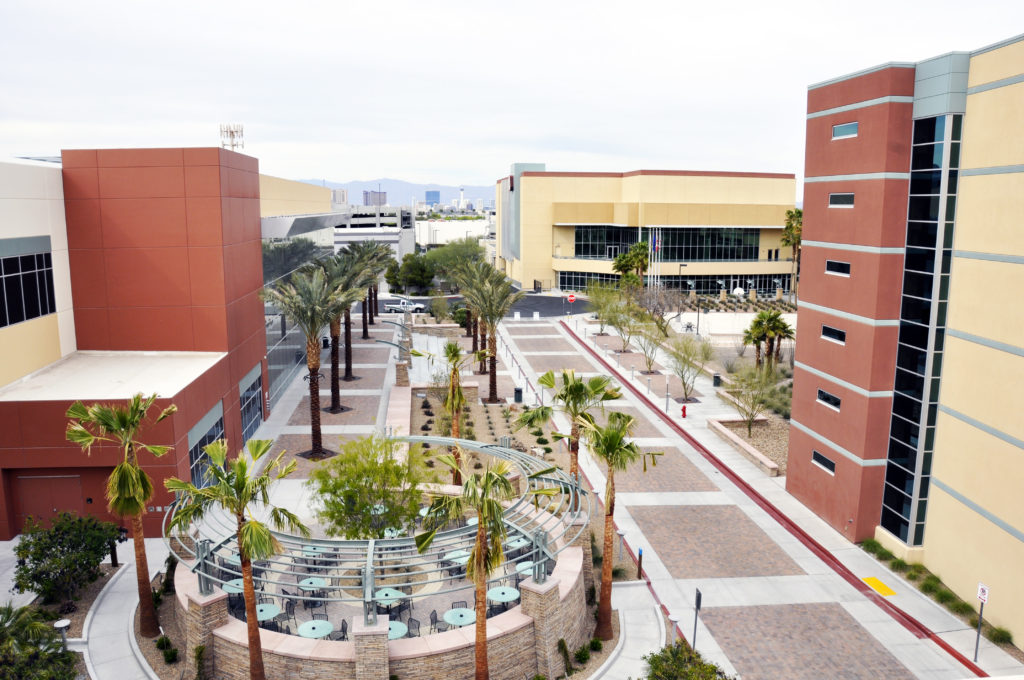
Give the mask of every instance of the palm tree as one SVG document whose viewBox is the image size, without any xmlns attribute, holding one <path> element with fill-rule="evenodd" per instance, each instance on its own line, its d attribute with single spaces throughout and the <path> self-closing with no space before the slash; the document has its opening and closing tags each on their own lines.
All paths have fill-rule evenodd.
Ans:
<svg viewBox="0 0 1024 680">
<path fill-rule="evenodd" d="M 210 510 L 218 508 L 234 517 L 236 524 L 236 536 L 242 572 L 248 639 L 250 679 L 265 680 L 251 561 L 267 559 L 280 551 L 281 546 L 268 526 L 254 517 L 251 505 L 258 504 L 269 511 L 269 523 L 275 528 L 296 532 L 307 538 L 310 530 L 291 511 L 271 505 L 269 491 L 272 483 L 289 475 L 296 467 L 295 460 L 282 466 L 283 450 L 269 465 L 266 472 L 260 473 L 258 462 L 274 446 L 271 440 L 250 440 L 247 445 L 248 457 L 240 454 L 232 461 L 227 460 L 227 444 L 225 440 L 218 440 L 203 448 L 212 463 L 207 472 L 211 485 L 200 488 L 190 483 L 173 477 L 165 481 L 166 489 L 181 495 L 170 527 L 184 532 L 195 522 L 203 519 Z"/>
<path fill-rule="evenodd" d="M 352 380 L 351 326 L 350 313 L 351 305 L 359 299 L 362 285 L 367 278 L 363 263 L 355 256 L 343 251 L 334 256 L 313 262 L 309 267 L 322 269 L 330 287 L 334 289 L 335 296 L 343 306 L 330 320 L 329 329 L 331 340 L 331 380 L 331 401 L 330 412 L 339 413 L 343 410 L 340 401 L 340 371 L 339 366 L 341 329 L 343 314 L 345 322 L 345 349 L 346 367 L 345 380 Z"/>
<path fill-rule="evenodd" d="M 60 636 L 52 626 L 43 620 L 37 610 L 30 606 L 15 607 L 10 602 L 0 607 L 0 668 L 4 669 L 0 676 L 6 678 L 68 678 L 75 677 L 73 655 L 69 652 L 64 651 Z"/>
<path fill-rule="evenodd" d="M 766 342 L 767 338 L 764 326 L 759 320 L 763 312 L 756 317 L 752 321 L 750 326 L 744 330 L 742 341 L 745 346 L 749 345 L 753 345 L 755 349 L 755 365 L 759 370 L 762 365 L 762 344 Z"/>
<path fill-rule="evenodd" d="M 655 457 L 661 453 L 645 453 L 640 451 L 635 442 L 629 440 L 636 425 L 636 417 L 620 412 L 611 412 L 605 426 L 599 426 L 589 417 L 578 418 L 579 426 L 585 431 L 589 448 L 592 454 L 606 463 L 607 475 L 604 503 L 605 515 L 603 551 L 604 559 L 602 563 L 601 587 L 595 636 L 606 641 L 613 637 L 611 622 L 611 601 L 613 556 L 615 531 L 613 522 L 615 495 L 614 471 L 624 471 L 639 458 L 643 459 L 645 473 L 648 456 L 655 465 Z"/>
<path fill-rule="evenodd" d="M 791 282 L 791 289 L 795 303 L 797 299 L 799 260 L 802 238 L 802 208 L 787 209 L 780 245 L 792 248 L 793 259 Z"/>
<path fill-rule="evenodd" d="M 459 286 L 466 304 L 467 314 L 467 333 L 472 339 L 472 352 L 476 353 L 480 350 L 486 349 L 486 330 L 480 322 L 479 314 L 476 308 L 477 301 L 474 295 L 484 284 L 482 276 L 487 272 L 480 267 L 483 261 L 465 262 L 450 273 L 451 279 Z M 486 373 L 486 366 L 482 357 L 479 373 Z"/>
<path fill-rule="evenodd" d="M 375 290 L 379 276 L 387 268 L 388 262 L 392 257 L 392 251 L 388 245 L 371 240 L 353 243 L 346 246 L 345 251 L 350 253 L 363 263 L 367 276 L 365 292 L 362 298 L 362 339 L 370 339 L 368 324 L 373 323 L 374 303 Z"/>
<path fill-rule="evenodd" d="M 540 427 L 549 421 L 556 410 L 564 414 L 570 420 L 571 428 L 568 438 L 570 458 L 570 476 L 573 480 L 577 479 L 579 467 L 578 458 L 580 439 L 580 418 L 587 417 L 593 409 L 600 408 L 603 414 L 604 407 L 603 402 L 620 398 L 621 394 L 618 388 L 612 385 L 612 379 L 607 376 L 595 376 L 588 379 L 578 377 L 574 370 L 563 370 L 558 384 L 553 371 L 546 372 L 538 380 L 540 387 L 555 390 L 551 400 L 551 405 L 543 405 L 523 411 L 516 422 L 519 427 Z M 564 435 L 553 435 L 564 439 Z"/>
<path fill-rule="evenodd" d="M 319 338 L 330 322 L 341 314 L 345 306 L 344 300 L 338 298 L 336 289 L 319 266 L 294 273 L 289 280 L 263 290 L 263 298 L 278 308 L 299 328 L 306 338 L 306 354 L 308 374 L 311 424 L 311 457 L 315 459 L 323 456 L 320 420 L 319 370 L 321 365 Z"/>
<path fill-rule="evenodd" d="M 473 265 L 474 274 L 470 278 L 473 287 L 466 291 L 466 296 L 472 303 L 485 330 L 485 334 L 491 336 L 487 353 L 490 359 L 489 374 L 489 392 L 487 402 L 498 403 L 496 359 L 497 355 L 497 326 L 515 303 L 525 296 L 525 291 L 516 291 L 507 277 L 487 262 L 479 262 Z"/>
<path fill-rule="evenodd" d="M 463 408 L 465 404 L 465 397 L 461 384 L 461 373 L 466 366 L 479 359 L 486 352 L 480 351 L 463 355 L 462 348 L 457 342 L 449 341 L 444 345 L 443 351 L 448 373 L 448 382 L 443 403 L 451 418 L 451 438 L 460 438 L 460 422 Z M 458 446 L 453 446 L 452 451 L 456 465 L 453 469 L 453 484 L 457 485 L 461 484 L 460 468 L 461 464 L 461 453 Z M 428 356 L 432 361 L 433 357 L 414 349 L 410 352 L 414 356 Z"/>
<path fill-rule="evenodd" d="M 139 448 L 158 458 L 166 454 L 172 447 L 164 445 L 152 445 L 144 443 L 137 438 L 146 418 L 149 409 L 157 399 L 156 393 L 147 398 L 137 393 L 128 401 L 126 406 L 95 404 L 88 407 L 78 400 L 67 409 L 66 416 L 70 419 L 66 433 L 67 440 L 79 445 L 88 455 L 96 442 L 115 444 L 121 449 L 122 459 L 114 468 L 107 481 L 106 495 L 109 510 L 119 517 L 129 518 L 132 531 L 139 605 L 140 633 L 149 639 L 160 634 L 156 610 L 153 601 L 144 538 L 143 515 L 153 492 L 152 481 L 138 463 Z M 153 422 L 158 423 L 177 411 L 177 407 L 172 404 L 164 409 Z"/>
<path fill-rule="evenodd" d="M 475 593 L 475 680 L 487 680 L 489 676 L 487 653 L 486 594 L 488 576 L 504 562 L 503 544 L 507 536 L 506 526 L 503 520 L 504 503 L 517 495 L 508 477 L 514 469 L 508 461 L 500 460 L 487 466 L 482 473 L 461 470 L 454 457 L 445 453 L 437 459 L 453 470 L 453 475 L 463 476 L 465 480 L 459 496 L 434 496 L 424 521 L 425 532 L 414 537 L 419 552 L 425 551 L 433 540 L 438 529 L 465 516 L 467 510 L 474 510 L 478 518 L 476 536 L 467 566 L 467 577 L 473 581 Z"/>
<path fill-rule="evenodd" d="M 772 340 L 774 351 L 770 364 L 777 365 L 781 359 L 782 341 L 795 338 L 794 329 L 782 318 L 781 312 L 777 311 L 770 311 L 765 326 L 767 335 L 769 335 Z"/>
</svg>

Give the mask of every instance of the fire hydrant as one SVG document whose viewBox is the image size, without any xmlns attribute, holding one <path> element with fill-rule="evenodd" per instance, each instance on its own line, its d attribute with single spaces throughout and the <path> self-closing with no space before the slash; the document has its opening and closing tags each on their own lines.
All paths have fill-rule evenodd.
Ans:
<svg viewBox="0 0 1024 680">
<path fill-rule="evenodd" d="M 681 414 L 684 419 L 687 417 L 687 407 L 684 403 L 681 408 Z"/>
</svg>

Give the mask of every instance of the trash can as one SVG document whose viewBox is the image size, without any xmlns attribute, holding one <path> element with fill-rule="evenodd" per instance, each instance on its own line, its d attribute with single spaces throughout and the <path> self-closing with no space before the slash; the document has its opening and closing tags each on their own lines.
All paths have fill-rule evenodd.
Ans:
<svg viewBox="0 0 1024 680">
<path fill-rule="evenodd" d="M 716 387 L 721 387 L 722 383 L 722 379 L 720 374 L 719 373 L 715 373 L 714 375 L 713 373 L 713 386 Z"/>
<path fill-rule="evenodd" d="M 514 387 L 514 403 L 523 403 L 523 389 L 520 387 Z"/>
<path fill-rule="evenodd" d="M 322 338 L 322 348 L 325 349 L 329 349 L 330 347 L 330 339 L 327 335 Z"/>
</svg>

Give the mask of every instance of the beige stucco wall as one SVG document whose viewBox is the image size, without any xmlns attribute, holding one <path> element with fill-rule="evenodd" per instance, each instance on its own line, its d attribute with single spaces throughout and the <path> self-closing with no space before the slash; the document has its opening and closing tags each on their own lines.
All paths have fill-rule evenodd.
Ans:
<svg viewBox="0 0 1024 680">
<path fill-rule="evenodd" d="M 260 201 L 261 217 L 314 214 L 331 212 L 331 192 L 328 188 L 261 174 L 259 178 L 260 188 Z"/>
<path fill-rule="evenodd" d="M 39 318 L 5 327 L 0 329 L 0 345 L 3 349 L 4 360 L 0 362 L 0 386 L 7 384 L 44 367 L 61 358 L 61 350 L 57 315 L 51 314 Z"/>
<path fill-rule="evenodd" d="M 1018 386 L 1024 382 L 1024 344 L 1019 333 L 1024 317 L 1019 291 L 1024 287 L 1024 264 L 1013 259 L 1024 257 L 1024 232 L 1019 227 L 1024 208 L 1024 172 L 1009 172 L 964 176 L 963 170 L 1024 164 L 1024 131 L 1020 126 L 1020 111 L 1024 110 L 1024 83 L 968 95 L 965 117 L 961 174 L 953 249 L 962 255 L 953 258 L 938 417 L 924 543 L 924 562 L 962 598 L 976 605 L 976 590 L 979 580 L 991 587 L 991 598 L 985 610 L 987 620 L 1011 630 L 1017 638 L 1024 634 L 1024 583 L 1020 578 L 1020 566 L 1024 561 L 1024 505 L 1019 500 L 1024 481 L 1024 447 L 1011 442 L 1024 440 L 1024 430 Z M 1024 73 L 1024 41 L 972 58 L 969 77 L 971 87 Z M 1010 255 L 1009 263 L 997 260 Z"/>
</svg>

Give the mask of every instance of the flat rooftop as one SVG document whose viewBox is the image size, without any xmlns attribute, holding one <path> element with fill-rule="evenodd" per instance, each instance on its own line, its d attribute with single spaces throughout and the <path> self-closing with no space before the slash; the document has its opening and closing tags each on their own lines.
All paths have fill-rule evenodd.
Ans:
<svg viewBox="0 0 1024 680">
<path fill-rule="evenodd" d="M 163 398 L 171 398 L 212 367 L 228 354 L 219 352 L 137 352 L 77 351 L 31 374 L 0 388 L 0 402 L 28 401 L 120 400 L 129 398 L 138 393 L 149 395 L 154 393 Z"/>
</svg>

